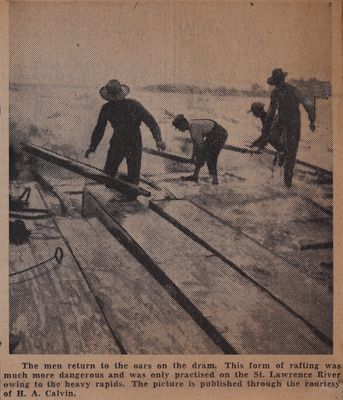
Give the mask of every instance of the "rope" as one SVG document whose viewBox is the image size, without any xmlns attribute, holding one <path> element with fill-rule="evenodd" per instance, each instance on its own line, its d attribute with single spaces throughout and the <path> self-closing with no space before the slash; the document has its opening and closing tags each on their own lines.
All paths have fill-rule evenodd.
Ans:
<svg viewBox="0 0 343 400">
<path fill-rule="evenodd" d="M 13 277 L 20 275 L 29 271 L 35 270 L 37 268 L 51 261 L 56 260 L 57 264 L 54 268 L 56 268 L 61 262 L 64 256 L 63 250 L 61 247 L 57 247 L 53 256 L 53 257 L 50 258 L 46 260 L 23 270 L 12 273 L 9 274 L 10 282 L 12 284 L 16 283 L 25 282 L 26 280 L 17 281 L 13 280 Z M 43 274 L 39 274 L 38 276 L 42 275 Z M 46 272 L 48 271 L 44 271 L 44 273 Z"/>
</svg>

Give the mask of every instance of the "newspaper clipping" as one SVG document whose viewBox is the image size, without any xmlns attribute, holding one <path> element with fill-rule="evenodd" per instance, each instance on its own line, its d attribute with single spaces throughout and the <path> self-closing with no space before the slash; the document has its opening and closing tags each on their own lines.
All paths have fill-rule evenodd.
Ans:
<svg viewBox="0 0 343 400">
<path fill-rule="evenodd" d="M 255 0 L 182 0 L 62 1 L 1 0 L 1 189 L 0 206 L 2 226 L 0 300 L 0 398 L 7 399 L 269 399 L 343 399 L 342 293 L 341 224 L 343 195 L 342 162 L 342 4 L 340 0 L 267 1 Z"/>
</svg>

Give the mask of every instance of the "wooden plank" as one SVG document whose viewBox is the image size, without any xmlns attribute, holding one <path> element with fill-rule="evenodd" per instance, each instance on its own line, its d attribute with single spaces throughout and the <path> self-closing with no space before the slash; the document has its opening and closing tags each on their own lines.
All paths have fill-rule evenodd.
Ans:
<svg viewBox="0 0 343 400">
<path fill-rule="evenodd" d="M 206 208 L 212 211 L 219 212 L 233 225 L 246 233 L 251 237 L 267 247 L 274 248 L 278 251 L 285 247 L 292 249 L 299 249 L 305 243 L 316 243 L 322 241 L 332 241 L 332 218 L 312 205 L 297 196 L 286 198 L 281 197 L 258 200 L 246 203 L 242 199 L 242 203 L 224 208 L 220 208 L 215 205 L 206 203 Z"/>
<path fill-rule="evenodd" d="M 64 236 L 73 248 L 73 252 L 80 264 L 95 295 L 103 305 L 103 309 L 112 328 L 129 354 L 207 354 L 221 353 L 221 351 L 183 309 L 128 251 L 118 242 L 95 217 L 88 220 L 82 219 L 57 218 L 57 222 Z"/>
<path fill-rule="evenodd" d="M 286 196 L 275 195 L 269 198 L 265 197 L 259 198 L 255 196 L 242 195 L 242 200 L 240 205 L 238 193 L 229 194 L 226 196 L 223 192 L 218 196 L 209 198 L 207 194 L 202 196 L 192 196 L 192 201 L 199 206 L 214 216 L 245 234 L 250 238 L 284 259 L 289 261 L 301 271 L 305 272 L 309 276 L 321 281 L 323 269 L 320 265 L 322 253 L 306 252 L 300 250 L 303 245 L 324 241 L 331 242 L 333 237 L 332 224 L 332 217 L 295 194 Z M 330 256 L 330 249 L 326 254 Z"/>
<path fill-rule="evenodd" d="M 193 240 L 167 221 L 148 208 L 137 202 L 119 203 L 111 200 L 111 195 L 100 187 L 93 186 L 85 189 L 83 208 L 84 215 L 96 215 L 114 235 L 131 250 L 160 282 L 172 293 L 177 293 L 179 300 L 194 318 L 202 318 L 201 323 L 229 348 L 238 353 L 253 354 L 297 354 L 328 353 L 332 352 L 332 348 L 317 337 L 307 325 L 262 291 L 254 284 Z"/>
<path fill-rule="evenodd" d="M 151 208 L 185 231 L 224 260 L 234 264 L 237 268 L 250 277 L 283 303 L 292 309 L 328 338 L 332 341 L 333 302 L 332 293 L 328 287 L 320 284 L 299 271 L 290 264 L 275 255 L 239 231 L 221 222 L 190 202 L 185 200 L 165 201 L 150 204 Z"/>
<path fill-rule="evenodd" d="M 72 159 L 54 152 L 48 149 L 32 144 L 26 144 L 22 147 L 26 152 L 36 157 L 40 158 L 81 175 L 92 179 L 99 183 L 103 183 L 116 189 L 121 192 L 137 195 L 150 196 L 150 192 L 136 185 L 108 175 L 101 170 L 90 165 Z"/>
<path fill-rule="evenodd" d="M 16 275 L 16 282 L 10 285 L 9 305 L 10 309 L 10 333 L 19 337 L 19 345 L 14 349 L 15 353 L 28 354 L 72 354 L 107 353 L 120 354 L 119 349 L 89 288 L 86 284 L 73 257 L 56 230 L 52 220 L 49 218 L 42 221 L 27 221 L 27 227 L 33 231 L 33 236 L 28 243 L 21 245 L 10 245 L 9 261 L 10 267 L 10 273 L 19 271 L 39 263 L 51 257 L 58 246 L 63 249 L 64 257 L 58 269 L 51 269 L 47 264 L 31 271 Z M 44 208 L 44 204 L 33 184 L 31 192 L 30 203 L 34 207 Z"/>
</svg>

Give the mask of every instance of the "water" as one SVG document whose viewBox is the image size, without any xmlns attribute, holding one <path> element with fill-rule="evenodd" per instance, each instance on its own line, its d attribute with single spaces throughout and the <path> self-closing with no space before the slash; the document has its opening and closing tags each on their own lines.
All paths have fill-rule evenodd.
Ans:
<svg viewBox="0 0 343 400">
<path fill-rule="evenodd" d="M 17 147 L 21 141 L 29 141 L 52 149 L 84 162 L 84 153 L 89 146 L 91 134 L 96 122 L 100 108 L 104 102 L 98 94 L 96 89 L 41 85 L 20 85 L 10 92 L 10 140 Z M 228 143 L 242 148 L 260 135 L 260 121 L 247 112 L 253 101 L 263 101 L 268 108 L 269 98 L 263 99 L 233 96 L 223 97 L 204 95 L 169 93 L 155 93 L 132 90 L 131 96 L 140 101 L 154 116 L 161 127 L 163 139 L 166 143 L 168 151 L 189 156 L 192 152 L 188 133 L 183 133 L 175 130 L 171 123 L 173 116 L 182 112 L 187 118 L 209 118 L 215 120 L 226 128 L 229 133 Z M 317 129 L 315 133 L 310 131 L 306 112 L 302 108 L 302 133 L 298 154 L 298 158 L 332 171 L 333 159 L 333 146 L 331 100 L 319 100 L 317 106 Z M 111 134 L 111 129 L 109 125 L 95 155 L 92 156 L 92 163 L 99 167 L 103 167 Z M 155 148 L 155 143 L 147 127 L 142 125 L 144 146 Z"/>
</svg>

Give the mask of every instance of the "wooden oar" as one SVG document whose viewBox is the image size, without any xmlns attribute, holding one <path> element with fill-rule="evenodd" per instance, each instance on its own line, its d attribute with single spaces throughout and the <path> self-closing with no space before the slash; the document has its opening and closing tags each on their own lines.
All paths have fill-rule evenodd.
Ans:
<svg viewBox="0 0 343 400">
<path fill-rule="evenodd" d="M 147 148 L 143 148 L 143 151 L 149 154 L 159 156 L 161 157 L 170 159 L 174 161 L 178 161 L 179 162 L 192 164 L 193 163 L 192 159 L 185 157 L 172 153 L 164 151 L 160 151 L 153 149 Z"/>
<path fill-rule="evenodd" d="M 45 160 L 61 167 L 65 168 L 78 174 L 89 178 L 99 183 L 102 183 L 119 191 L 125 194 L 136 195 L 142 195 L 150 198 L 151 193 L 140 186 L 127 182 L 116 177 L 112 177 L 100 170 L 92 166 L 75 160 L 34 144 L 23 144 L 23 149 L 28 153 L 34 156 Z"/>
</svg>

